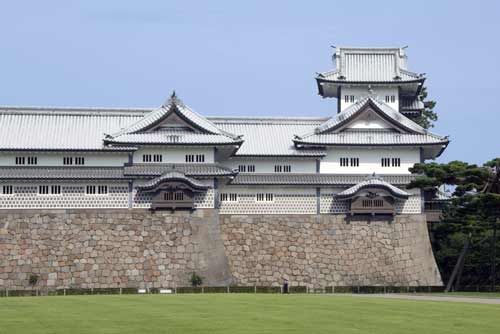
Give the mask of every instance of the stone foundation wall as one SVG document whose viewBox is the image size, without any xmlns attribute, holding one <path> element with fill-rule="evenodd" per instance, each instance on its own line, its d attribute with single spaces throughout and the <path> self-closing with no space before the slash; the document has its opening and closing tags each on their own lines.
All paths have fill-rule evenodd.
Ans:
<svg viewBox="0 0 500 334">
<path fill-rule="evenodd" d="M 425 215 L 407 215 L 397 216 L 393 222 L 381 221 L 352 221 L 347 225 L 344 215 L 301 215 L 227 216 L 221 215 L 221 227 L 234 283 L 238 285 L 277 285 L 288 279 L 293 285 L 308 285 L 312 287 L 364 285 L 364 286 L 385 285 L 395 286 L 399 285 L 424 286 L 443 285 L 432 251 L 427 230 Z"/>
<path fill-rule="evenodd" d="M 218 216 L 215 210 L 197 210 L 193 213 L 179 212 L 172 214 L 165 212 L 151 213 L 145 210 L 133 211 L 126 210 L 108 211 L 69 210 L 65 211 L 46 211 L 35 213 L 0 213 L 0 288 L 19 289 L 27 287 L 30 274 L 40 275 L 39 287 L 61 288 L 154 287 L 190 286 L 189 277 L 191 272 L 195 271 L 205 277 L 208 283 L 216 285 L 224 285 L 229 283 L 229 271 L 219 231 Z"/>
<path fill-rule="evenodd" d="M 356 221 L 347 224 L 342 215 L 219 215 L 216 210 L 205 209 L 192 212 L 157 212 L 153 214 L 145 210 L 72 210 L 0 211 L 0 288 L 21 289 L 29 287 L 28 280 L 31 274 L 40 275 L 39 288 L 171 287 L 188 286 L 190 273 L 195 271 L 203 276 L 205 285 L 279 285 L 286 277 L 294 285 L 308 285 L 313 288 L 331 285 L 440 285 L 441 281 L 431 250 L 424 215 L 399 216 L 393 223 Z"/>
</svg>

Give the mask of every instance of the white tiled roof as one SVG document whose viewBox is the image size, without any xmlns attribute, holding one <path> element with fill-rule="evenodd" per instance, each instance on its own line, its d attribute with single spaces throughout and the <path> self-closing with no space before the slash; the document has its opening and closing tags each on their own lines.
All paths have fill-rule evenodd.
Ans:
<svg viewBox="0 0 500 334">
<path fill-rule="evenodd" d="M 426 130 L 416 123 L 412 121 L 385 103 L 376 99 L 376 98 L 368 96 L 361 99 L 318 127 L 315 131 L 317 133 L 322 133 L 334 130 L 345 124 L 358 114 L 365 107 L 369 104 L 374 104 L 376 111 L 377 111 L 397 125 L 404 128 L 409 131 L 415 133 L 425 134 Z"/>
<path fill-rule="evenodd" d="M 296 139 L 296 143 L 303 143 L 313 145 L 418 145 L 441 144 L 446 144 L 449 140 L 432 134 L 408 134 L 391 131 L 375 131 L 365 130 L 363 131 L 346 131 L 338 133 L 331 133 L 317 134 L 301 139 Z"/>
<path fill-rule="evenodd" d="M 225 134 L 210 121 L 201 115 L 195 112 L 181 101 L 174 95 L 169 99 L 160 107 L 152 111 L 144 117 L 135 123 L 128 126 L 119 132 L 111 135 L 115 137 L 125 134 L 129 134 L 136 133 L 142 130 L 146 129 L 162 119 L 168 114 L 175 111 L 182 117 L 195 125 L 199 129 L 206 133 L 218 135 Z"/>
<path fill-rule="evenodd" d="M 371 97 L 365 97 L 358 101 L 316 128 L 311 133 L 296 137 L 294 141 L 298 144 L 323 145 L 395 145 L 440 144 L 447 144 L 449 139 L 431 133 L 383 102 Z M 393 130 L 343 130 L 343 126 L 354 119 L 370 105 L 373 107 L 373 110 L 394 124 L 396 128 L 402 129 L 400 133 Z"/>
<path fill-rule="evenodd" d="M 141 112 L 132 111 L 128 112 L 118 111 L 98 111 L 94 109 L 46 108 L 22 108 L 0 107 L 0 150 L 102 150 L 107 148 L 103 146 L 104 133 L 115 132 L 144 116 Z"/>
<path fill-rule="evenodd" d="M 208 144 L 235 144 L 241 141 L 241 140 L 217 134 L 195 133 L 191 131 L 167 131 L 159 130 L 154 132 L 144 133 L 136 133 L 124 134 L 114 138 L 106 138 L 106 142 L 110 143 L 119 144 L 163 144 L 178 145 L 201 144 L 199 145 Z"/>
<path fill-rule="evenodd" d="M 298 150 L 295 148 L 292 140 L 294 135 L 311 132 L 319 125 L 324 122 L 327 118 L 314 119 L 294 118 L 263 118 L 259 119 L 247 118 L 212 118 L 215 124 L 222 129 L 231 133 L 241 134 L 244 141 L 242 145 L 236 153 L 236 156 L 250 156 L 254 155 L 265 156 L 271 156 L 275 155 L 282 156 L 323 156 L 325 152 L 314 150 Z"/>
<path fill-rule="evenodd" d="M 372 82 L 374 83 L 416 81 L 425 79 L 422 75 L 406 70 L 406 57 L 402 49 L 398 48 L 337 48 L 335 55 L 336 70 L 320 73 L 317 78 L 321 80 L 332 81 L 355 82 Z"/>
</svg>

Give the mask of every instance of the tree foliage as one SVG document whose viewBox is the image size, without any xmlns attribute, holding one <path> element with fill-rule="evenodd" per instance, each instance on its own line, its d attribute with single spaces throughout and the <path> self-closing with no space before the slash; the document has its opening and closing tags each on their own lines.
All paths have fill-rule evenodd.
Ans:
<svg viewBox="0 0 500 334">
<path fill-rule="evenodd" d="M 454 198 L 445 208 L 443 212 L 441 222 L 432 226 L 431 231 L 433 248 L 444 282 L 448 280 L 466 240 L 470 235 L 471 247 L 466 259 L 465 266 L 461 279 L 461 283 L 466 285 L 489 284 L 493 275 L 499 276 L 498 270 L 493 274 L 492 265 L 493 260 L 500 261 L 500 244 L 493 236 L 494 230 L 499 228 L 500 210 L 500 158 L 496 158 L 480 166 L 459 161 L 455 161 L 445 164 L 432 163 L 426 164 L 416 164 L 411 171 L 422 175 L 410 184 L 409 188 L 420 188 L 431 194 L 441 185 L 450 185 L 455 187 Z M 496 249 L 496 259 L 491 258 Z"/>
<path fill-rule="evenodd" d="M 436 122 L 439 116 L 434 112 L 434 108 L 436 105 L 436 101 L 432 100 L 427 100 L 428 94 L 426 87 L 423 87 L 421 93 L 421 98 L 424 103 L 424 109 L 422 112 L 422 114 L 414 119 L 415 122 L 424 128 L 427 129 L 434 127 L 434 122 Z"/>
</svg>

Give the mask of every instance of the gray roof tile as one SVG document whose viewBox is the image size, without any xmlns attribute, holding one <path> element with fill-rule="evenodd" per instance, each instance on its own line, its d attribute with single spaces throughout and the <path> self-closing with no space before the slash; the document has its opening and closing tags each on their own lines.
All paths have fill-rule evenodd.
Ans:
<svg viewBox="0 0 500 334">
<path fill-rule="evenodd" d="M 400 189 L 385 181 L 381 177 L 372 176 L 337 194 L 335 195 L 340 199 L 348 199 L 353 197 L 357 195 L 360 191 L 370 189 L 382 189 L 387 191 L 393 196 L 397 198 L 403 199 L 407 199 L 410 195 L 410 194 Z"/>
<path fill-rule="evenodd" d="M 121 167 L 0 167 L 0 179 L 6 180 L 13 179 L 19 180 L 26 179 L 87 179 L 124 179 L 123 168 Z"/>
<path fill-rule="evenodd" d="M 108 148 L 103 145 L 104 132 L 116 131 L 143 116 L 139 113 L 133 112 L 128 113 L 118 112 L 97 112 L 91 109 L 86 112 L 82 112 L 78 110 L 55 110 L 10 108 L 6 110 L 0 107 L 0 143 L 0 150 L 119 150 L 127 148 Z"/>
<path fill-rule="evenodd" d="M 155 144 L 178 145 L 206 145 L 204 144 L 213 145 L 221 145 L 230 144 L 237 145 L 242 140 L 215 134 L 195 133 L 191 131 L 171 131 L 157 130 L 157 131 L 146 133 L 138 133 L 124 134 L 114 138 L 107 138 L 106 142 L 114 144 L 125 144 L 129 145 L 138 144 Z"/>
<path fill-rule="evenodd" d="M 298 136 L 294 139 L 295 143 L 305 145 L 388 145 L 447 144 L 449 139 L 431 133 L 383 102 L 371 97 L 364 97 L 335 116 L 314 129 L 311 133 L 302 136 Z M 350 130 L 344 131 L 344 126 L 363 113 L 370 106 L 376 112 L 389 121 L 397 128 L 404 132 L 400 133 L 392 130 Z"/>
<path fill-rule="evenodd" d="M 137 188 L 143 190 L 151 190 L 155 188 L 163 182 L 168 181 L 180 181 L 184 182 L 188 184 L 193 188 L 197 190 L 209 189 L 209 186 L 199 182 L 198 180 L 188 177 L 185 174 L 178 171 L 171 170 L 171 171 L 166 172 L 160 176 L 152 179 L 142 185 L 138 185 Z"/>
<path fill-rule="evenodd" d="M 372 82 L 376 83 L 399 82 L 403 82 L 423 80 L 423 76 L 407 70 L 406 65 L 407 58 L 402 49 L 398 48 L 337 48 L 335 54 L 336 70 L 320 73 L 317 77 L 319 80 L 345 82 Z"/>
<path fill-rule="evenodd" d="M 312 185 L 335 186 L 349 186 L 366 180 L 368 175 L 361 174 L 361 175 L 318 174 L 304 174 L 300 173 L 280 174 L 276 173 L 272 174 L 250 174 L 240 173 L 231 182 L 232 185 Z M 403 185 L 407 184 L 416 178 L 416 175 L 406 174 L 400 175 L 383 175 L 384 180 L 393 184 L 399 184 Z"/>
<path fill-rule="evenodd" d="M 232 176 L 238 173 L 237 172 L 219 164 L 203 163 L 195 164 L 182 163 L 178 164 L 136 164 L 124 167 L 124 175 L 127 176 L 143 177 L 154 176 L 159 176 L 167 172 L 174 171 L 180 172 L 188 176 L 202 177 L 225 176 Z"/>
<path fill-rule="evenodd" d="M 347 131 L 336 133 L 315 134 L 303 139 L 297 139 L 296 143 L 300 144 L 315 145 L 321 146 L 322 145 L 369 145 L 421 145 L 444 144 L 448 144 L 448 139 L 431 134 L 407 134 L 390 131 L 373 131 L 366 130 L 362 131 Z"/>
<path fill-rule="evenodd" d="M 424 109 L 425 107 L 423 101 L 421 101 L 420 97 L 403 97 L 400 102 L 401 111 L 420 111 Z"/>
<path fill-rule="evenodd" d="M 237 119 L 219 118 L 213 121 L 220 128 L 232 133 L 241 134 L 244 141 L 235 156 L 322 156 L 326 154 L 322 151 L 314 150 L 297 150 L 294 145 L 292 140 L 294 135 L 307 133 L 312 131 L 328 118 L 316 119 L 273 119 L 269 118 L 257 119 Z"/>
</svg>

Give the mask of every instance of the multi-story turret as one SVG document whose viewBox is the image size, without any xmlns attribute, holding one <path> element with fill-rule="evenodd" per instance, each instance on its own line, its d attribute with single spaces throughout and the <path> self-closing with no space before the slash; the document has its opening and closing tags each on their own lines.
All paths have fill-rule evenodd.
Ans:
<svg viewBox="0 0 500 334">
<path fill-rule="evenodd" d="M 316 78 L 320 95 L 324 97 L 334 97 L 338 99 L 338 112 L 342 111 L 364 97 L 370 96 L 375 97 L 384 102 L 393 109 L 398 111 L 410 118 L 418 116 L 425 107 L 419 97 L 426 77 L 422 74 L 418 74 L 407 69 L 407 58 L 403 48 L 337 48 L 333 58 L 336 66 L 335 70 L 317 74 Z"/>
</svg>

